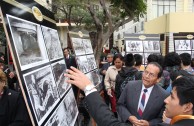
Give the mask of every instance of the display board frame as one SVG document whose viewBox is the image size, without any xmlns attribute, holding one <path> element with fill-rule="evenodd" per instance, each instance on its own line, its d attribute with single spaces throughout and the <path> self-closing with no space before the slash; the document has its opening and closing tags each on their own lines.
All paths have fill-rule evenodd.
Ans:
<svg viewBox="0 0 194 126">
<path fill-rule="evenodd" d="M 161 48 L 160 39 L 160 35 L 158 34 L 131 34 L 125 33 L 124 36 L 125 46 L 126 54 L 130 53 L 134 54 L 138 54 L 142 55 L 143 59 L 142 64 L 145 65 L 147 64 L 147 59 L 148 55 L 153 53 L 156 54 L 161 54 Z"/>
<path fill-rule="evenodd" d="M 191 58 L 194 58 L 194 33 L 174 33 L 173 36 L 174 47 L 174 51 L 180 55 L 182 53 L 189 53 L 191 56 Z"/>
<path fill-rule="evenodd" d="M 3 25 L 7 40 L 8 45 L 10 49 L 19 83 L 23 97 L 33 126 L 44 126 L 47 121 L 56 110 L 63 101 L 66 96 L 71 90 L 71 85 L 63 82 L 68 79 L 63 76 L 66 71 L 66 66 L 63 53 L 59 39 L 59 36 L 57 32 L 56 22 L 54 19 L 54 14 L 39 4 L 35 1 L 27 0 L 2 0 L 0 3 L 0 12 L 2 16 Z M 74 108 L 77 110 L 77 106 L 75 104 Z M 70 92 L 71 97 L 75 96 Z M 38 110 L 42 110 L 44 112 L 38 112 Z M 63 86 L 64 90 L 60 91 Z M 59 71 L 62 67 L 63 70 Z M 76 120 L 77 116 L 73 119 Z M 65 83 L 62 86 L 61 83 Z M 41 60 L 36 60 L 40 58 Z M 55 43 L 52 42 L 55 41 Z M 56 47 L 57 51 L 55 49 Z"/>
<path fill-rule="evenodd" d="M 75 57 L 79 70 L 81 71 L 88 76 L 92 83 L 97 86 L 98 85 L 101 83 L 102 78 L 99 74 L 99 70 L 97 66 L 93 52 L 91 41 L 90 42 L 89 36 L 84 34 L 80 36 L 80 34 L 75 32 L 70 32 L 70 36 L 71 42 L 75 56 L 76 58 Z M 82 45 L 82 50 L 84 51 L 78 51 L 78 44 L 74 44 L 77 43 L 78 43 L 79 40 L 79 45 Z M 98 74 L 99 75 L 94 77 L 98 77 L 94 80 L 96 81 L 93 80 L 94 74 L 94 72 Z M 102 90 L 99 88 L 98 88 L 98 90 Z M 97 87 L 102 87 L 103 86 L 99 86 Z M 75 41 L 77 42 L 74 42 Z"/>
</svg>

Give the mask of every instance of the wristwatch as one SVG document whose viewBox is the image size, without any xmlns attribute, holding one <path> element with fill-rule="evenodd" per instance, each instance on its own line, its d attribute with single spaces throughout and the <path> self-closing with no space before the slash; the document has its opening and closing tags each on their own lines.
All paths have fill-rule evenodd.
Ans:
<svg viewBox="0 0 194 126">
<path fill-rule="evenodd" d="M 96 86 L 92 85 L 94 84 L 90 84 L 86 86 L 84 90 L 84 92 L 86 96 L 91 93 L 95 91 L 97 91 Z"/>
</svg>

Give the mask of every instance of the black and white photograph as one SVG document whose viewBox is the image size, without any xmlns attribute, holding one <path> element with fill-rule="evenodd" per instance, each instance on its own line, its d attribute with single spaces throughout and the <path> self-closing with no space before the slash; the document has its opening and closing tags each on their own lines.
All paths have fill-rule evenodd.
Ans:
<svg viewBox="0 0 194 126">
<path fill-rule="evenodd" d="M 127 39 L 126 44 L 126 52 L 143 52 L 143 48 L 142 41 L 128 41 Z"/>
<path fill-rule="evenodd" d="M 191 40 L 191 45 L 193 51 L 194 49 L 194 40 Z"/>
<path fill-rule="evenodd" d="M 84 44 L 83 46 L 82 39 L 80 38 L 72 38 L 72 43 L 74 50 L 76 56 L 83 55 L 85 55 Z"/>
<path fill-rule="evenodd" d="M 41 64 L 49 61 L 45 46 L 43 37 L 40 25 L 24 20 L 10 15 L 7 15 L 8 22 L 11 33 L 11 37 L 12 35 L 14 45 L 21 69 L 22 70 L 28 69 Z"/>
<path fill-rule="evenodd" d="M 93 80 L 94 85 L 97 85 L 101 83 L 102 79 L 102 77 L 99 73 L 98 69 L 95 70 L 91 72 L 91 73 Z"/>
<path fill-rule="evenodd" d="M 33 110 L 37 120 L 38 125 L 41 125 L 42 123 L 49 114 L 59 101 L 60 100 L 59 97 L 54 79 L 51 68 L 50 66 L 46 66 L 44 67 L 36 70 L 23 75 L 25 83 L 30 100 Z"/>
<path fill-rule="evenodd" d="M 158 41 L 143 41 L 144 48 L 144 52 L 160 52 L 160 42 Z"/>
<path fill-rule="evenodd" d="M 191 45 L 190 40 L 175 40 L 175 50 L 191 50 Z"/>
<path fill-rule="evenodd" d="M 59 39 L 58 33 L 57 30 L 53 29 L 43 26 L 41 26 L 42 28 L 44 38 L 46 47 L 47 49 L 48 56 L 51 61 L 57 59 L 64 57 L 61 45 Z"/>
<path fill-rule="evenodd" d="M 70 89 L 68 93 L 65 97 L 64 101 L 63 102 L 65 107 L 67 118 L 66 117 L 67 125 L 68 126 L 74 126 L 76 120 L 78 115 L 78 110 L 77 105 L 74 94 L 72 89 Z"/>
<path fill-rule="evenodd" d="M 93 49 L 91 43 L 92 42 L 88 39 L 82 39 L 83 45 L 84 45 L 85 53 L 88 54 L 92 54 L 93 53 Z"/>
<path fill-rule="evenodd" d="M 97 68 L 96 61 L 94 55 L 93 54 L 91 55 L 86 55 L 89 67 L 89 71 L 93 70 Z"/>
<path fill-rule="evenodd" d="M 48 120 L 48 122 L 44 125 L 47 126 L 68 126 L 68 123 L 67 118 L 68 120 L 67 114 L 68 116 L 67 111 L 65 107 L 64 102 L 61 102 L 59 106 L 58 107 L 51 116 Z"/>
<path fill-rule="evenodd" d="M 91 82 L 91 83 L 95 83 L 93 81 L 93 77 L 91 73 L 93 72 L 89 72 L 85 74 L 89 79 Z"/>
<path fill-rule="evenodd" d="M 179 55 L 183 53 L 187 53 L 191 54 L 191 51 L 177 51 L 175 52 Z"/>
<path fill-rule="evenodd" d="M 78 69 L 84 73 L 90 72 L 89 71 L 89 67 L 90 69 L 86 56 L 78 56 L 77 55 L 76 60 L 79 67 L 80 68 Z"/>
<path fill-rule="evenodd" d="M 194 52 L 192 51 L 191 56 L 192 60 L 194 57 Z"/>
<path fill-rule="evenodd" d="M 52 64 L 52 68 L 56 83 L 60 97 L 62 97 L 71 86 L 70 84 L 66 83 L 66 81 L 68 78 L 64 76 L 64 73 L 66 73 L 66 65 L 64 60 L 61 60 Z"/>
</svg>

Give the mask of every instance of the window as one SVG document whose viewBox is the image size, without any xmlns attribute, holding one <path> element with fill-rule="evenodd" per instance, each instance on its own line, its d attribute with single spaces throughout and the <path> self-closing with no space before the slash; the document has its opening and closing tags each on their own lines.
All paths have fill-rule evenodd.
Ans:
<svg viewBox="0 0 194 126">
<path fill-rule="evenodd" d="M 144 22 L 141 22 L 141 31 L 145 30 L 144 29 Z"/>
<path fill-rule="evenodd" d="M 153 17 L 156 18 L 163 15 L 171 12 L 175 12 L 176 10 L 176 0 L 153 0 L 152 3 L 152 7 Z M 194 4 L 193 7 L 194 9 Z"/>
</svg>

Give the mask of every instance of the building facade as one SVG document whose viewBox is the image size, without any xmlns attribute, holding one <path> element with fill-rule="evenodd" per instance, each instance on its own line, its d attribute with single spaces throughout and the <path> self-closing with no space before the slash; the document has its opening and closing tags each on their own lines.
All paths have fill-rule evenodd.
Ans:
<svg viewBox="0 0 194 126">
<path fill-rule="evenodd" d="M 174 51 L 174 47 L 173 36 L 174 33 L 192 33 L 194 30 L 194 23 L 193 25 L 192 21 L 194 18 L 194 0 L 146 0 L 147 6 L 147 13 L 144 18 L 137 22 L 132 21 L 119 28 L 114 34 L 114 40 L 115 44 L 121 48 L 123 46 L 121 41 L 119 40 L 123 40 L 123 33 L 137 33 L 156 34 L 160 34 L 163 36 L 162 43 L 162 49 L 167 51 L 162 52 L 165 53 L 173 51 Z"/>
</svg>

